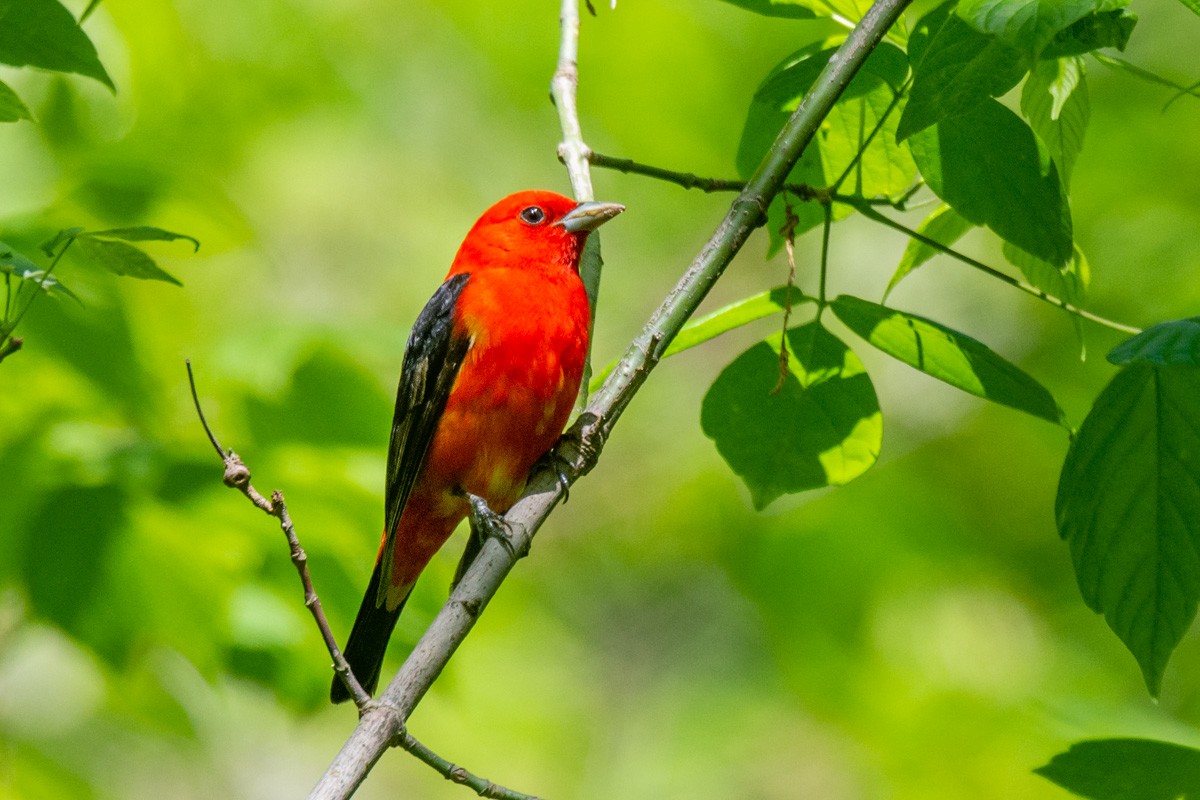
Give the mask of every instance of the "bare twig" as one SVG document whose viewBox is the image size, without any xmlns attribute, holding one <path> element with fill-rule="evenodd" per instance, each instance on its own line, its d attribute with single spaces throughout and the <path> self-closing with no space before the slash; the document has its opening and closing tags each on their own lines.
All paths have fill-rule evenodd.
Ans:
<svg viewBox="0 0 1200 800">
<path fill-rule="evenodd" d="M 787 334 L 792 308 L 792 295 L 796 278 L 796 270 L 794 246 L 795 228 L 799 220 L 789 202 L 785 206 L 786 219 L 782 232 L 788 265 L 788 270 L 780 345 L 777 382 L 770 394 L 775 395 L 782 391 L 790 373 Z"/>
<path fill-rule="evenodd" d="M 765 221 L 767 207 L 832 106 L 868 56 L 908 4 L 909 0 L 877 0 L 823 71 L 766 154 L 763 162 L 706 244 L 632 344 L 559 447 L 570 482 L 591 470 L 614 425 L 674 338 L 754 230 Z M 363 714 L 358 725 L 309 798 L 347 798 L 355 791 L 384 751 L 397 740 L 407 718 L 455 652 L 515 562 L 508 550 L 495 539 L 489 539 L 387 688 Z M 562 496 L 563 488 L 549 469 L 532 474 L 525 494 L 506 514 L 512 549 L 521 553 Z"/>
<path fill-rule="evenodd" d="M 461 766 L 446 760 L 404 731 L 398 737 L 394 745 L 405 750 L 434 769 L 445 778 L 451 782 L 464 785 L 474 790 L 479 796 L 496 800 L 540 800 L 540 798 L 501 786 L 470 772 Z"/>
<path fill-rule="evenodd" d="M 199 399 L 191 363 L 189 358 L 186 362 L 189 383 L 197 415 L 210 441 L 225 467 L 223 479 L 225 484 L 242 492 L 250 502 L 265 513 L 277 519 L 288 543 L 292 561 L 298 572 L 304 591 L 305 605 L 313 616 L 334 664 L 334 670 L 340 677 L 360 711 L 367 707 L 371 699 L 354 676 L 337 643 L 312 583 L 307 564 L 307 555 L 301 546 L 281 492 L 273 491 L 269 501 L 252 486 L 250 470 L 236 453 L 222 448 L 204 416 Z"/>
</svg>

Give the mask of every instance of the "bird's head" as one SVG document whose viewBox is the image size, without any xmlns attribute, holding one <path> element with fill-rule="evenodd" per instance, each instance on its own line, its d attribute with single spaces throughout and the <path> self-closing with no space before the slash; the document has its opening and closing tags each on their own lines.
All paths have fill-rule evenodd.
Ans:
<svg viewBox="0 0 1200 800">
<path fill-rule="evenodd" d="M 580 203 L 554 192 L 532 190 L 512 194 L 493 205 L 476 222 L 460 247 L 450 273 L 472 272 L 491 267 L 544 269 L 565 268 L 576 271 L 587 234 L 624 210 L 624 206 L 615 203 L 589 202 Z"/>
</svg>

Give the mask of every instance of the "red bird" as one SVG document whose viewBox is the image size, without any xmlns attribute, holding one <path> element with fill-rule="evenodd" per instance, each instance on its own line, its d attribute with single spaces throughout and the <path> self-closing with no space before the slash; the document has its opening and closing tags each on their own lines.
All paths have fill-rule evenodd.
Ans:
<svg viewBox="0 0 1200 800">
<path fill-rule="evenodd" d="M 503 513 L 521 496 L 530 468 L 555 444 L 569 418 L 582 376 L 588 347 L 589 306 L 577 268 L 587 234 L 625 209 L 619 204 L 575 201 L 548 191 L 526 191 L 511 195 L 485 211 L 464 239 L 445 280 L 418 317 L 409 336 L 400 377 L 387 462 L 384 534 L 375 567 L 344 653 L 359 683 L 373 694 L 388 641 L 405 602 L 424 567 L 465 517 L 472 516 L 472 536 L 458 569 L 460 577 L 480 549 L 484 533 L 495 526 L 491 512 Z M 341 681 L 335 677 L 330 696 L 335 704 L 350 698 Z"/>
</svg>

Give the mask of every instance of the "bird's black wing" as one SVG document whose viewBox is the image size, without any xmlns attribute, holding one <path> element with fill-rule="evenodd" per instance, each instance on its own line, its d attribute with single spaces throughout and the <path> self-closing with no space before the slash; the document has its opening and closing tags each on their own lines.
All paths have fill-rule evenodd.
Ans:
<svg viewBox="0 0 1200 800">
<path fill-rule="evenodd" d="M 470 276 L 464 273 L 453 276 L 442 284 L 419 315 L 409 335 L 398 388 L 388 456 L 385 490 L 385 528 L 387 544 L 381 558 L 391 559 L 395 540 L 393 534 L 423 463 L 455 380 L 471 344 L 470 338 L 453 331 L 454 308 Z M 377 589 L 377 602 L 382 605 L 389 582 L 382 581 Z M 391 560 L 381 562 L 386 572 Z"/>
</svg>

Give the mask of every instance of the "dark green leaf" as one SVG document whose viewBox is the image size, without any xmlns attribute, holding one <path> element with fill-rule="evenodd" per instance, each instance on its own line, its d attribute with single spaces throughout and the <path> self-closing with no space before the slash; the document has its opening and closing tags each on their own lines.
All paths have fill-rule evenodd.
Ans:
<svg viewBox="0 0 1200 800">
<path fill-rule="evenodd" d="M 1080 590 L 1087 605 L 1103 616 L 1137 659 L 1150 693 L 1157 695 L 1168 659 L 1195 616 L 1200 582 L 1200 367 L 1185 365 L 1154 366 L 1148 363 L 1133 363 L 1122 369 L 1099 396 L 1068 452 L 1058 487 L 1056 513 L 1059 532 L 1069 545 Z"/>
<path fill-rule="evenodd" d="M 1089 53 L 1102 48 L 1113 47 L 1123 52 L 1137 22 L 1137 16 L 1122 10 L 1114 10 L 1091 14 L 1084 17 L 1069 27 L 1059 32 L 1041 54 L 1041 58 L 1055 58 Z"/>
<path fill-rule="evenodd" d="M 183 239 L 194 244 L 194 251 L 198 251 L 200 243 L 197 239 L 188 235 L 176 233 L 155 227 L 145 226 L 130 227 L 86 232 L 81 237 L 107 238 L 128 241 L 171 241 Z"/>
<path fill-rule="evenodd" d="M 1115 365 L 1123 365 L 1133 363 L 1144 363 L 1157 366 L 1178 365 L 1200 366 L 1200 316 L 1157 324 L 1134 336 L 1114 348 L 1108 355 L 1108 360 Z"/>
<path fill-rule="evenodd" d="M 113 83 L 99 60 L 94 46 L 67 9 L 56 0 L 0 0 L 0 63 L 16 66 L 30 66 L 45 69 L 78 74 L 94 78 L 115 91 Z"/>
<path fill-rule="evenodd" d="M 1039 61 L 1024 85 L 1021 97 L 1021 110 L 1035 132 L 1046 145 L 1063 181 L 1064 186 L 1069 186 L 1071 173 L 1076 159 L 1081 150 L 1090 115 L 1090 105 L 1082 59 L 1077 56 L 1059 59 Z"/>
<path fill-rule="evenodd" d="M 1071 260 L 1062 267 L 1057 267 L 1037 258 L 1006 242 L 1002 247 L 1002 252 L 1010 263 L 1019 268 L 1029 283 L 1050 295 L 1076 305 L 1085 298 L 1090 279 L 1090 268 L 1086 258 L 1080 249 L 1076 246 Z"/>
<path fill-rule="evenodd" d="M 0 122 L 15 122 L 23 119 L 32 120 L 32 114 L 20 98 L 7 84 L 0 82 Z"/>
<path fill-rule="evenodd" d="M 887 354 L 933 377 L 969 393 L 1065 426 L 1063 412 L 1047 389 L 1033 378 L 977 340 L 928 319 L 899 311 L 851 296 L 841 295 L 830 305 L 837 316 L 847 327 Z"/>
<path fill-rule="evenodd" d="M 53 238 L 39 246 L 48 257 L 54 257 L 60 245 L 72 240 L 85 229 L 79 227 L 60 230 Z"/>
<path fill-rule="evenodd" d="M 787 331 L 787 374 L 778 393 L 781 334 L 776 334 L 751 348 L 728 366 L 711 386 L 703 402 L 701 422 L 704 433 L 715 442 L 721 455 L 747 484 L 756 507 L 761 509 L 783 494 L 849 482 L 870 467 L 877 458 L 881 442 L 882 418 L 873 386 L 861 362 L 847 346 L 815 322 Z"/>
<path fill-rule="evenodd" d="M 157 266 L 153 259 L 141 250 L 125 243 L 80 236 L 75 241 L 74 247 L 77 253 L 87 261 L 96 264 L 117 275 L 167 282 L 182 286 L 181 282 Z"/>
<path fill-rule="evenodd" d="M 1127 4 L 1127 0 L 961 0 L 956 10 L 956 14 L 980 32 L 995 35 L 1016 48 L 1035 56 L 1053 40 L 1057 34 L 1091 13 L 1118 8 Z"/>
<path fill-rule="evenodd" d="M 792 2 L 788 0 L 724 0 L 727 2 L 753 12 L 767 16 L 800 19 L 811 19 L 817 16 L 811 8 L 811 3 L 803 2 Z"/>
<path fill-rule="evenodd" d="M 1200 796 L 1200 751 L 1168 742 L 1140 739 L 1106 739 L 1073 743 L 1067 752 L 1056 755 L 1049 763 L 1033 771 L 1072 793 L 1091 800 L 1192 800 Z"/>
<path fill-rule="evenodd" d="M 1031 129 L 1014 113 L 993 99 L 985 101 L 967 114 L 950 117 L 912 137 L 910 143 L 915 160 L 932 191 L 972 223 L 988 226 L 1005 240 L 1054 265 L 1067 264 L 1073 253 L 1071 217 L 1066 197 L 1054 163 Z"/>
<path fill-rule="evenodd" d="M 910 96 L 896 132 L 897 140 L 902 141 L 945 118 L 967 112 L 990 98 L 1000 96 L 1016 86 L 1026 72 L 1027 61 L 1018 50 L 995 37 L 978 32 L 956 16 L 946 14 L 939 28 L 931 33 L 928 45 L 921 44 L 921 60 L 915 64 Z"/>
<path fill-rule="evenodd" d="M 941 205 L 928 216 L 917 229 L 917 232 L 948 247 L 953 244 L 975 225 L 964 219 L 948 205 Z M 906 275 L 942 251 L 918 239 L 910 239 L 900 262 L 885 291 L 885 298 Z"/>
</svg>

